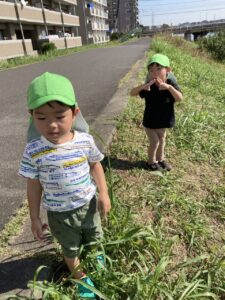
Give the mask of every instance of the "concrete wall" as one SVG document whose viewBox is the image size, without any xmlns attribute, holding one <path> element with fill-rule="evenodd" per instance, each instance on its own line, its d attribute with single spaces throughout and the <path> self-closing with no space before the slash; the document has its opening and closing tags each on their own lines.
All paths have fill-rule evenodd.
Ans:
<svg viewBox="0 0 225 300">
<path fill-rule="evenodd" d="M 5 41 L 1 41 L 0 44 L 0 60 L 2 60 L 15 57 L 24 56 L 24 49 L 22 40 L 7 40 Z M 26 50 L 28 55 L 34 55 L 37 53 L 33 51 L 32 43 L 31 40 L 27 39 L 25 41 Z"/>
</svg>

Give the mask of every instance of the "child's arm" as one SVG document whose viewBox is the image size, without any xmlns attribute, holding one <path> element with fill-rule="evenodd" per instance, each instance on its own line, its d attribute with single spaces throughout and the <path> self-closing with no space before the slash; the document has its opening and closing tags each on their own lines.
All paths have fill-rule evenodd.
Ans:
<svg viewBox="0 0 225 300">
<path fill-rule="evenodd" d="M 28 178 L 27 181 L 27 193 L 29 208 L 31 223 L 31 229 L 35 239 L 41 240 L 44 238 L 43 233 L 44 226 L 43 225 L 40 218 L 40 205 L 42 193 L 42 188 L 40 182 L 36 179 L 32 179 Z"/>
<path fill-rule="evenodd" d="M 90 165 L 91 173 L 97 186 L 99 195 L 98 196 L 98 205 L 99 211 L 101 211 L 104 217 L 108 212 L 109 212 L 111 207 L 110 200 L 108 193 L 108 190 L 105 178 L 105 175 L 102 166 L 100 162 L 93 162 L 95 163 L 90 163 Z"/>
<path fill-rule="evenodd" d="M 149 82 L 138 86 L 132 89 L 130 93 L 130 96 L 138 96 L 140 92 L 141 91 L 143 90 L 150 91 L 150 86 L 155 83 L 155 80 L 153 80 Z"/>
<path fill-rule="evenodd" d="M 169 85 L 168 89 L 169 91 L 172 95 L 175 101 L 181 101 L 183 98 L 183 96 L 181 92 L 176 89 L 171 85 Z"/>
</svg>

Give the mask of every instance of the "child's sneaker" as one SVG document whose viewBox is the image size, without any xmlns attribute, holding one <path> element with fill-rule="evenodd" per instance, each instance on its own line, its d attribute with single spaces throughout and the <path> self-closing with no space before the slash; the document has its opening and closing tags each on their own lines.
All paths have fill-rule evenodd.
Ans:
<svg viewBox="0 0 225 300">
<path fill-rule="evenodd" d="M 79 297 L 87 299 L 97 299 L 96 296 L 97 295 L 85 286 L 81 284 L 78 284 L 78 291 Z M 86 277 L 81 278 L 82 281 L 86 284 L 92 287 L 94 287 L 94 283 L 92 282 L 90 278 L 85 276 Z"/>
<path fill-rule="evenodd" d="M 158 163 L 161 168 L 165 170 L 169 171 L 173 168 L 164 160 L 163 161 L 159 161 Z"/>
<path fill-rule="evenodd" d="M 146 168 L 151 171 L 160 171 L 161 169 L 159 164 L 157 163 L 151 163 L 153 164 L 146 163 Z"/>
<path fill-rule="evenodd" d="M 98 268 L 101 269 L 105 269 L 106 267 L 105 257 L 101 254 L 99 256 L 98 254 L 96 258 L 98 263 Z"/>
</svg>

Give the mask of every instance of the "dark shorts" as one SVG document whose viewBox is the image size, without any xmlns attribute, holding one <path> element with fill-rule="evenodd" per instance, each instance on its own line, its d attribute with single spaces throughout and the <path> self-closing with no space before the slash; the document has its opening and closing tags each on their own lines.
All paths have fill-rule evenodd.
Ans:
<svg viewBox="0 0 225 300">
<path fill-rule="evenodd" d="M 92 200 L 83 206 L 70 211 L 62 212 L 55 212 L 49 211 L 47 212 L 49 225 L 52 234 L 57 240 L 61 246 L 64 255 L 69 258 L 73 258 L 79 256 L 79 250 L 81 245 L 90 245 L 95 243 L 95 242 L 103 237 L 103 233 L 101 225 L 101 220 L 100 215 L 97 209 L 97 200 L 95 196 Z"/>
</svg>

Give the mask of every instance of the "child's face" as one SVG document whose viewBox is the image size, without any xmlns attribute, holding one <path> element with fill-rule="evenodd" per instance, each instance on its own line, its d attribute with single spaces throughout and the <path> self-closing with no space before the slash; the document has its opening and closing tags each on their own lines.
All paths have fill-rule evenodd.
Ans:
<svg viewBox="0 0 225 300">
<path fill-rule="evenodd" d="M 56 101 L 52 101 L 36 109 L 34 109 L 32 114 L 35 125 L 40 134 L 44 136 L 46 139 L 55 144 L 61 144 L 71 140 L 73 137 L 71 130 L 74 118 L 76 114 L 79 109 L 75 109 L 73 110 L 69 107 L 65 105 L 62 105 Z"/>
<path fill-rule="evenodd" d="M 164 82 L 166 81 L 166 77 L 168 70 L 169 72 L 168 68 L 162 66 L 157 64 L 151 64 L 149 68 L 149 72 L 150 78 L 154 79 L 159 78 Z"/>
</svg>

